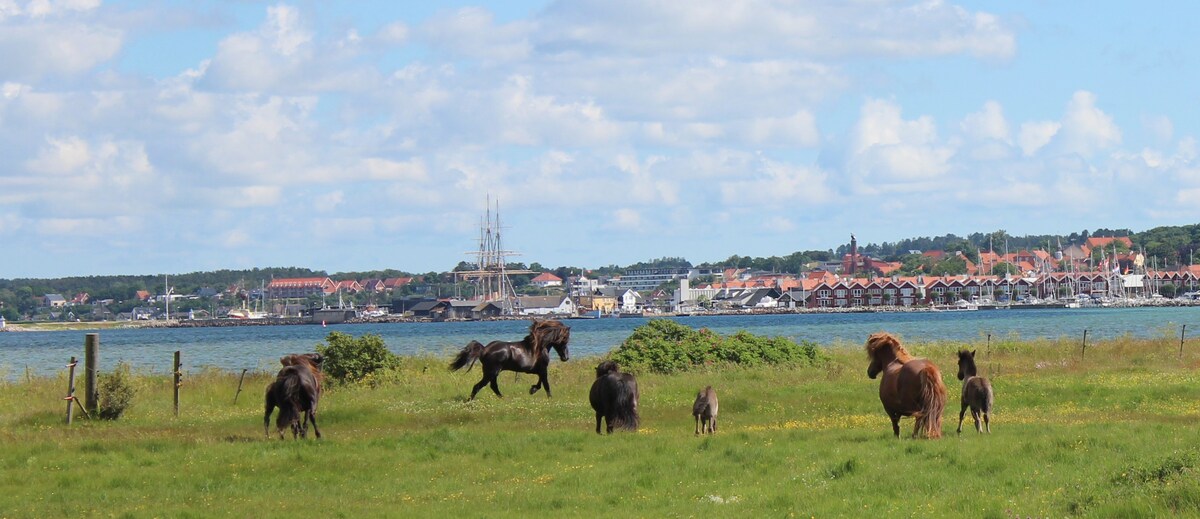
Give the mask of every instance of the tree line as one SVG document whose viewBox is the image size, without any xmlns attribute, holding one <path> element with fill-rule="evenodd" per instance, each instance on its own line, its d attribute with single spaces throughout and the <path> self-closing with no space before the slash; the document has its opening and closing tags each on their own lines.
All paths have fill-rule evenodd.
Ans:
<svg viewBox="0 0 1200 519">
<path fill-rule="evenodd" d="M 394 269 L 335 273 L 299 267 L 276 267 L 173 274 L 166 281 L 163 275 L 84 276 L 49 279 L 0 279 L 0 314 L 11 321 L 29 315 L 40 306 L 42 295 L 59 293 L 69 300 L 77 293 L 88 293 L 91 300 L 112 300 L 116 306 L 113 311 L 125 311 L 137 304 L 136 295 L 139 290 L 161 295 L 168 281 L 175 294 L 196 294 L 206 287 L 220 292 L 231 286 L 239 286 L 250 292 L 274 278 L 321 277 L 358 280 L 415 277 L 415 283 L 394 293 L 394 297 L 417 295 L 437 297 L 465 296 L 470 294 L 470 284 L 454 274 L 477 268 L 469 262 L 461 262 L 448 272 L 412 273 Z M 1200 224 L 1179 226 L 1162 226 L 1138 233 L 1125 229 L 1085 230 L 1064 235 L 1036 235 L 1014 236 L 1003 230 L 986 233 L 973 233 L 963 237 L 952 234 L 934 237 L 917 237 L 892 242 L 868 243 L 859 245 L 860 254 L 902 263 L 901 274 L 955 275 L 966 272 L 964 257 L 978 264 L 981 249 L 1000 253 L 1036 249 L 1055 251 L 1062 247 L 1081 244 L 1091 237 L 1129 237 L 1138 251 L 1145 252 L 1148 265 L 1162 269 L 1170 269 L 1195 262 L 1200 245 Z M 533 294 L 545 292 L 528 284 L 540 272 L 550 272 L 565 280 L 581 274 L 596 277 L 620 275 L 632 270 L 652 268 L 735 268 L 777 273 L 798 274 L 807 270 L 815 263 L 834 261 L 849 253 L 849 242 L 827 251 L 799 251 L 783 256 L 760 257 L 733 255 L 723 260 L 694 264 L 682 257 L 661 257 L 624 266 L 612 264 L 591 269 L 569 266 L 549 268 L 538 263 L 509 263 L 508 270 L 530 270 L 535 274 L 510 276 L 519 293 Z M 943 250 L 949 254 L 938 262 L 911 251 Z M 383 303 L 372 294 L 359 297 L 362 301 Z M 1013 267 L 1003 264 L 997 268 L 1000 274 Z"/>
</svg>

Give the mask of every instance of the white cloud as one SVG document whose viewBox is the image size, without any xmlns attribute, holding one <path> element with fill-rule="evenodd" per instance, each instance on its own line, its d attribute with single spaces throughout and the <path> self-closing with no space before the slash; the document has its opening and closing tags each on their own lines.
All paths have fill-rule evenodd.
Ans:
<svg viewBox="0 0 1200 519">
<path fill-rule="evenodd" d="M 922 116 L 912 120 L 905 120 L 898 105 L 892 102 L 874 99 L 864 103 L 859 119 L 853 130 L 846 167 L 854 180 L 853 189 L 858 193 L 873 194 L 885 192 L 903 192 L 927 187 L 949 170 L 949 161 L 955 150 L 938 140 L 936 126 L 931 116 Z"/>
<path fill-rule="evenodd" d="M 981 111 L 969 114 L 965 117 L 960 126 L 965 135 L 978 140 L 995 140 L 1006 142 L 1010 140 L 1008 123 L 1003 113 L 1001 105 L 995 101 L 987 101 Z"/>
<path fill-rule="evenodd" d="M 396 21 L 386 24 L 380 28 L 376 36 L 381 41 L 391 44 L 397 44 L 404 43 L 409 39 L 410 31 L 408 25 L 401 21 Z"/>
<path fill-rule="evenodd" d="M 1164 115 L 1153 116 L 1147 115 L 1142 118 L 1143 126 L 1150 134 L 1161 142 L 1168 142 L 1173 139 L 1175 130 L 1174 124 L 1170 118 Z"/>
<path fill-rule="evenodd" d="M 1095 106 L 1096 96 L 1088 91 L 1078 91 L 1072 96 L 1063 119 L 1061 132 L 1055 138 L 1060 139 L 1057 143 L 1063 152 L 1076 153 L 1088 158 L 1099 151 L 1109 149 L 1121 142 L 1122 135 L 1120 130 L 1113 121 L 1111 116 L 1103 112 Z"/>
<path fill-rule="evenodd" d="M 749 137 L 750 142 L 760 144 L 771 144 L 783 146 L 813 147 L 819 142 L 819 134 L 813 114 L 806 110 L 801 110 L 789 117 L 772 117 L 758 118 L 752 121 L 749 129 L 745 132 Z"/>
<path fill-rule="evenodd" d="M 73 136 L 59 139 L 53 138 L 47 138 L 46 144 L 39 152 L 37 157 L 27 162 L 26 166 L 32 171 L 55 174 L 69 173 L 77 170 L 91 161 L 91 156 L 89 144 L 81 138 Z"/>
<path fill-rule="evenodd" d="M 1018 142 L 1023 152 L 1027 156 L 1032 156 L 1049 143 L 1062 127 L 1061 123 L 1053 121 L 1040 121 L 1023 123 L 1020 130 L 1018 138 Z"/>
<path fill-rule="evenodd" d="M 475 7 L 465 7 L 453 11 L 443 12 L 426 22 L 421 29 L 423 37 L 438 49 L 457 57 L 499 61 L 512 61 L 527 58 L 532 48 L 527 38 L 534 25 L 523 21 L 500 25 L 495 24 L 493 14 L 484 9 Z"/>
<path fill-rule="evenodd" d="M 642 222 L 641 215 L 637 210 L 629 208 L 619 208 L 612 213 L 612 225 L 618 228 L 636 231 L 641 230 Z"/>
<path fill-rule="evenodd" d="M 365 172 L 365 178 L 376 180 L 424 181 L 428 178 L 425 163 L 420 159 L 415 159 L 403 162 L 379 158 L 364 158 L 362 162 L 362 168 Z"/>
<path fill-rule="evenodd" d="M 120 31 L 103 26 L 82 24 L 75 22 L 39 22 L 22 25 L 7 25 L 0 27 L 0 54 L 6 57 L 0 61 L 0 77 L 31 81 L 50 76 L 71 76 L 88 72 L 97 66 L 114 58 L 122 46 L 124 36 Z"/>
<path fill-rule="evenodd" d="M 43 18 L 57 16 L 65 14 L 89 11 L 93 10 L 99 7 L 101 3 L 100 0 L 30 0 L 25 7 L 25 13 L 32 18 Z M 1 6 L 0 13 L 4 10 Z"/>
<path fill-rule="evenodd" d="M 809 206 L 827 205 L 834 202 L 834 194 L 827 184 L 827 173 L 814 167 L 798 166 L 759 157 L 754 172 L 743 179 L 724 181 L 720 183 L 721 203 L 726 206 L 756 208 L 775 208 L 794 207 L 798 204 Z"/>
<path fill-rule="evenodd" d="M 342 205 L 345 199 L 345 195 L 343 191 L 339 190 L 335 190 L 317 196 L 314 201 L 314 209 L 320 212 L 327 213 L 335 211 Z"/>
<path fill-rule="evenodd" d="M 596 52 L 601 49 L 634 54 L 697 52 L 703 54 L 754 56 L 770 53 L 811 55 L 827 57 L 860 55 L 898 57 L 965 55 L 993 58 L 1010 58 L 1016 49 L 1014 33 L 996 15 L 971 11 L 936 0 L 908 6 L 887 2 L 794 3 L 783 0 L 731 3 L 712 0 L 689 2 L 685 9 L 670 3 L 649 3 L 632 0 L 611 1 L 592 0 L 553 4 L 540 19 L 539 45 L 561 53 Z"/>
</svg>

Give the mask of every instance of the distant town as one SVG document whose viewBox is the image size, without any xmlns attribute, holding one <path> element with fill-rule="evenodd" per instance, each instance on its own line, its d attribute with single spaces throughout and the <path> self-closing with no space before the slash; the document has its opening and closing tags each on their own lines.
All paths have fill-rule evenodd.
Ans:
<svg viewBox="0 0 1200 519">
<path fill-rule="evenodd" d="M 485 231 L 477 257 L 447 273 L 407 274 L 399 271 L 330 275 L 304 269 L 271 269 L 162 276 L 14 280 L 0 282 L 0 322 L 51 321 L 249 322 L 258 320 L 318 323 L 391 320 L 480 320 L 513 317 L 583 318 L 690 314 L 837 311 L 954 311 L 1023 308 L 1200 304 L 1200 265 L 1193 264 L 1190 246 L 1171 265 L 1147 254 L 1132 236 L 1076 236 L 1078 243 L 1054 247 L 996 250 L 994 236 L 973 235 L 969 241 L 950 236 L 926 241 L 948 246 L 929 250 L 894 250 L 883 259 L 868 252 L 882 250 L 881 245 L 860 248 L 855 237 L 837 251 L 810 251 L 779 258 L 746 258 L 734 256 L 722 264 L 693 265 L 680 258 L 665 258 L 624 268 L 610 267 L 592 270 L 564 267 L 553 269 L 508 262 L 497 243 L 489 244 Z M 87 291 L 35 293 L 36 289 L 57 283 L 65 286 L 104 285 L 95 296 Z M 986 238 L 990 242 L 987 250 L 970 244 Z M 237 281 L 214 286 L 214 280 L 238 277 Z M 128 297 L 112 297 L 125 290 Z"/>
</svg>

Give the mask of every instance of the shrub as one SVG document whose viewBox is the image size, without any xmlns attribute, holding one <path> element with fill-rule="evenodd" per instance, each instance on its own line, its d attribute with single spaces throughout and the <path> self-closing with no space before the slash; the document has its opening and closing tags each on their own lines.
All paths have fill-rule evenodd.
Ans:
<svg viewBox="0 0 1200 519">
<path fill-rule="evenodd" d="M 338 382 L 351 383 L 363 380 L 376 371 L 394 368 L 398 363 L 398 357 L 387 349 L 380 335 L 369 334 L 358 338 L 339 332 L 331 332 L 326 339 L 327 344 L 316 345 L 316 351 L 324 357 L 322 369 L 327 376 Z"/>
<path fill-rule="evenodd" d="M 99 408 L 98 414 L 100 419 L 111 420 L 116 420 L 132 405 L 132 401 L 136 392 L 133 383 L 130 366 L 126 363 L 120 361 L 113 372 L 103 375 L 98 384 Z"/>
<path fill-rule="evenodd" d="M 612 359 L 632 371 L 648 370 L 653 372 L 666 374 L 690 370 L 695 367 L 724 363 L 748 366 L 787 364 L 813 365 L 824 362 L 828 357 L 813 343 L 806 340 L 799 344 L 783 337 L 768 337 L 756 335 L 743 330 L 729 336 L 723 336 L 706 329 L 694 330 L 687 326 L 668 319 L 658 319 L 638 327 L 611 355 Z"/>
</svg>

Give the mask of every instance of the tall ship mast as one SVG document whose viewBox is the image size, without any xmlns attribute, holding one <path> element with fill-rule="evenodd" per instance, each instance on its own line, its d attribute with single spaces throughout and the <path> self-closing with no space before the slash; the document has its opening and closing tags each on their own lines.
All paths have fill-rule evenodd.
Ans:
<svg viewBox="0 0 1200 519">
<path fill-rule="evenodd" d="M 509 274 L 530 274 L 534 271 L 519 269 L 508 269 L 508 256 L 520 255 L 520 253 L 504 249 L 503 245 L 501 220 L 497 200 L 494 218 L 492 212 L 492 202 L 489 195 L 484 216 L 481 220 L 477 250 L 465 253 L 474 257 L 474 270 L 457 272 L 456 275 L 476 285 L 476 299 L 486 302 L 494 302 L 498 304 L 505 315 L 512 315 L 519 311 L 515 290 L 509 278 Z"/>
</svg>

